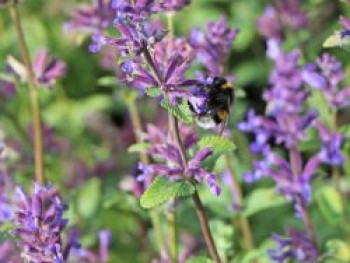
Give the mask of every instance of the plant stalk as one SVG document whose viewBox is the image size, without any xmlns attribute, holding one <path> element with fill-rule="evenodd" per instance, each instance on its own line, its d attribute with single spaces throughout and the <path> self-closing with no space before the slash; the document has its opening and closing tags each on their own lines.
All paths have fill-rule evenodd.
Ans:
<svg viewBox="0 0 350 263">
<path fill-rule="evenodd" d="M 225 154 L 226 163 L 227 167 L 232 179 L 233 184 L 232 187 L 233 187 L 232 191 L 234 192 L 235 196 L 234 195 L 235 201 L 234 199 L 235 204 L 238 208 L 242 208 L 243 206 L 243 196 L 242 191 L 240 185 L 235 176 L 235 175 L 230 156 L 229 154 Z M 254 241 L 251 229 L 248 220 L 241 215 L 239 213 L 237 216 L 237 222 L 241 231 L 242 231 L 242 234 L 246 249 L 249 250 L 254 249 Z"/>
<path fill-rule="evenodd" d="M 30 100 L 32 111 L 32 117 L 34 133 L 34 151 L 35 173 L 35 177 L 37 182 L 41 184 L 45 183 L 44 182 L 43 161 L 43 142 L 41 114 L 39 95 L 37 87 L 36 88 L 35 78 L 30 58 L 23 31 L 20 16 L 16 4 L 13 4 L 9 6 L 11 18 L 12 18 L 17 34 L 19 47 L 21 52 L 22 59 L 27 71 L 30 95 Z"/>
<path fill-rule="evenodd" d="M 221 263 L 221 260 L 219 256 L 212 236 L 208 222 L 208 221 L 205 210 L 198 194 L 197 189 L 192 196 L 192 200 L 193 200 L 195 204 L 196 210 L 204 236 L 207 247 L 209 251 L 211 257 L 214 261 L 216 263 Z"/>
<path fill-rule="evenodd" d="M 317 246 L 317 241 L 313 224 L 309 215 L 307 209 L 305 202 L 302 200 L 300 196 L 297 196 L 296 201 L 297 203 L 300 208 L 300 215 L 303 222 L 305 226 L 306 230 L 316 248 Z M 296 180 L 300 175 L 301 172 L 298 163 L 298 153 L 296 148 L 295 147 L 290 149 L 289 153 L 291 165 L 293 176 L 294 176 Z"/>
<path fill-rule="evenodd" d="M 143 141 L 141 135 L 141 134 L 143 130 L 141 120 L 137 106 L 135 102 L 136 98 L 137 97 L 133 97 L 129 99 L 128 104 L 128 108 L 136 139 L 139 144 Z M 150 213 L 152 221 L 153 226 L 154 226 L 156 238 L 158 248 L 159 248 L 161 258 L 164 259 L 168 258 L 167 257 L 167 252 L 164 239 L 163 232 L 161 227 L 160 216 L 157 210 L 152 210 Z M 148 164 L 150 164 L 150 160 L 148 155 L 145 153 L 140 153 L 140 159 L 143 163 Z"/>
</svg>

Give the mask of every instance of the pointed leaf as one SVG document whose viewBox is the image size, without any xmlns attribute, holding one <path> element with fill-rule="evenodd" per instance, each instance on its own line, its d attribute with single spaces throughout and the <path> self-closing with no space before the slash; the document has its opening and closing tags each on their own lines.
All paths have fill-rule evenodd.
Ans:
<svg viewBox="0 0 350 263">
<path fill-rule="evenodd" d="M 189 182 L 184 180 L 180 180 L 172 182 L 167 179 L 163 177 L 158 177 L 149 187 L 144 193 L 141 197 L 140 202 L 141 206 L 146 209 L 155 207 L 159 206 L 165 202 L 172 198 L 189 196 L 193 194 L 196 188 Z"/>
</svg>

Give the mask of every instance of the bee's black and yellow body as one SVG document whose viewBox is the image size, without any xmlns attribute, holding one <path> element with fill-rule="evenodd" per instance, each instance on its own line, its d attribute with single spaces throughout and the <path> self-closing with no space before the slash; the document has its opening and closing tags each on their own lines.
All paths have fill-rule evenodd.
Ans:
<svg viewBox="0 0 350 263">
<path fill-rule="evenodd" d="M 234 100 L 234 91 L 232 86 L 225 78 L 219 77 L 215 77 L 212 83 L 205 86 L 205 90 L 207 97 L 205 104 L 205 111 L 197 112 L 191 102 L 189 102 L 189 106 L 192 112 L 195 114 L 198 125 L 204 128 L 212 128 L 222 123 L 226 123 L 228 120 L 230 112 L 230 108 Z"/>
</svg>

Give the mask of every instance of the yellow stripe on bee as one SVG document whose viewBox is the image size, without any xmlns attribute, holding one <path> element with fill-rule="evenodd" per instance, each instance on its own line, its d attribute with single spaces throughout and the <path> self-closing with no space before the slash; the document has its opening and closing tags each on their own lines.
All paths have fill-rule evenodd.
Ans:
<svg viewBox="0 0 350 263">
<path fill-rule="evenodd" d="M 232 89 L 232 87 L 231 83 L 227 82 L 226 83 L 222 85 L 222 89 Z"/>
<path fill-rule="evenodd" d="M 221 110 L 217 112 L 217 114 L 221 121 L 222 120 L 226 120 L 228 118 L 229 114 L 226 110 Z"/>
</svg>

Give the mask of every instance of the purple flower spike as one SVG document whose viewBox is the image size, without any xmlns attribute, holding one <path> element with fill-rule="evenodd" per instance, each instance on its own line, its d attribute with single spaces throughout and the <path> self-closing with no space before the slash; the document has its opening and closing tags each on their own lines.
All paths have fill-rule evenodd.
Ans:
<svg viewBox="0 0 350 263">
<path fill-rule="evenodd" d="M 344 138 L 342 135 L 331 131 L 325 127 L 322 123 L 319 122 L 315 125 L 318 130 L 322 143 L 322 147 L 320 152 L 319 153 L 319 157 L 321 161 L 330 165 L 336 166 L 340 166 L 344 164 L 345 159 L 341 152 L 341 148 Z"/>
<path fill-rule="evenodd" d="M 268 6 L 260 17 L 257 22 L 258 28 L 259 31 L 261 35 L 268 39 L 280 39 L 282 34 L 282 26 L 279 20 L 277 10 L 272 6 Z"/>
<path fill-rule="evenodd" d="M 344 107 L 350 105 L 350 87 L 342 89 L 339 88 L 341 82 L 344 78 L 345 74 L 343 68 L 341 64 L 335 57 L 325 53 L 319 58 L 317 60 L 315 64 L 309 64 L 304 68 L 303 73 L 303 78 L 305 82 L 313 88 L 322 90 L 323 93 L 326 99 L 332 107 L 336 108 L 339 107 Z"/>
<path fill-rule="evenodd" d="M 112 0 L 93 0 L 94 3 L 91 5 L 82 5 L 77 8 L 72 16 L 70 21 L 65 25 L 65 29 L 70 30 L 74 30 L 81 31 L 89 33 L 94 33 L 99 32 L 111 25 L 115 17 L 115 11 L 112 7 Z"/>
<path fill-rule="evenodd" d="M 34 262 L 66 262 L 68 255 L 65 251 L 65 248 L 62 242 L 61 234 L 67 224 L 67 220 L 63 218 L 63 213 L 66 208 L 61 202 L 60 198 L 56 189 L 52 187 L 43 187 L 36 183 L 34 185 L 34 193 L 31 195 L 27 195 L 21 188 L 17 188 L 16 192 L 15 213 L 14 219 L 13 219 L 15 226 L 14 234 L 19 238 L 19 245 L 23 250 L 22 255 L 27 261 Z"/>
<path fill-rule="evenodd" d="M 272 239 L 277 243 L 277 248 L 273 250 L 268 251 L 271 259 L 275 262 L 280 263 L 289 262 L 290 259 L 297 262 L 304 263 L 316 262 L 319 255 L 318 249 L 317 248 L 310 238 L 306 236 L 305 232 L 302 232 L 298 230 L 292 228 L 287 230 L 287 238 L 276 234 L 272 235 Z"/>
<path fill-rule="evenodd" d="M 191 33 L 189 41 L 193 48 L 198 51 L 197 54 L 197 58 L 210 72 L 214 76 L 218 76 L 223 74 L 223 66 L 225 62 L 228 57 L 232 44 L 236 37 L 238 30 L 228 27 L 228 23 L 226 17 L 222 17 L 216 22 L 209 22 L 207 25 L 207 30 L 204 34 L 199 28 L 194 29 Z"/>
</svg>

